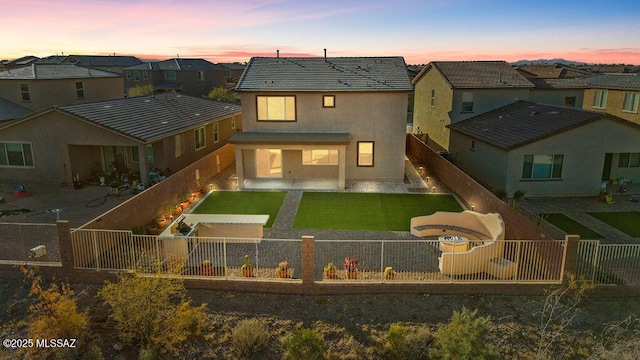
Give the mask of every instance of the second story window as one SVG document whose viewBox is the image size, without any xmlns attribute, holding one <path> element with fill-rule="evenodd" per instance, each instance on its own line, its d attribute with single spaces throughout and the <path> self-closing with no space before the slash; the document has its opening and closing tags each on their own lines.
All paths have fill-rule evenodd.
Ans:
<svg viewBox="0 0 640 360">
<path fill-rule="evenodd" d="M 463 92 L 462 101 L 462 105 L 461 112 L 473 112 L 473 93 L 469 92 Z"/>
<path fill-rule="evenodd" d="M 135 72 L 134 70 L 134 81 L 140 81 L 140 72 L 136 70 Z"/>
<path fill-rule="evenodd" d="M 142 76 L 143 74 L 143 80 L 147 80 L 148 78 L 148 73 L 147 71 L 143 71 Z"/>
<path fill-rule="evenodd" d="M 256 96 L 257 106 L 257 121 L 296 121 L 296 115 L 295 96 Z"/>
<path fill-rule="evenodd" d="M 195 141 L 195 149 L 198 150 L 204 147 L 205 145 L 205 134 L 204 127 L 200 127 L 202 128 L 199 128 L 194 131 Z"/>
<path fill-rule="evenodd" d="M 232 129 L 236 129 L 236 119 L 237 118 L 233 117 L 231 119 L 231 127 Z"/>
<path fill-rule="evenodd" d="M 431 100 L 430 105 L 433 107 L 435 107 L 436 95 L 436 91 L 437 90 L 433 89 L 431 91 Z"/>
<path fill-rule="evenodd" d="M 217 143 L 219 140 L 219 127 L 217 122 L 215 123 L 213 123 L 213 133 L 214 143 Z"/>
<path fill-rule="evenodd" d="M 126 79 L 131 79 L 131 73 L 130 71 L 126 71 Z"/>
<path fill-rule="evenodd" d="M 637 113 L 638 111 L 638 104 L 640 96 L 640 93 L 639 93 L 628 92 L 624 94 L 624 98 L 622 110 L 625 112 L 630 112 Z"/>
<path fill-rule="evenodd" d="M 606 109 L 607 97 L 608 90 L 595 90 L 594 92 L 593 107 L 595 108 Z"/>
<path fill-rule="evenodd" d="M 335 96 L 333 95 L 323 95 L 323 107 L 326 108 L 334 108 L 335 106 Z"/>
<path fill-rule="evenodd" d="M 79 81 L 75 83 L 76 95 L 76 96 L 78 99 L 82 99 L 85 97 L 83 85 L 83 82 Z"/>
<path fill-rule="evenodd" d="M 176 80 L 177 78 L 176 71 L 171 70 L 169 71 L 165 71 L 164 74 L 166 80 Z"/>
<path fill-rule="evenodd" d="M 198 71 L 197 74 L 197 78 L 199 81 L 203 81 L 204 79 L 204 71 Z"/>
<path fill-rule="evenodd" d="M 30 101 L 30 96 L 28 84 L 20 84 L 21 95 L 22 97 L 22 101 Z"/>
</svg>

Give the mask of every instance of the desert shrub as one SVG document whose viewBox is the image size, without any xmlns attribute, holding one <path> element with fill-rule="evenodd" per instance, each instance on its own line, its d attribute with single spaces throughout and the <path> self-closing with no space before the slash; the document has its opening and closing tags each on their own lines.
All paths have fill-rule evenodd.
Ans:
<svg viewBox="0 0 640 360">
<path fill-rule="evenodd" d="M 325 342 L 322 336 L 317 331 L 310 329 L 301 329 L 296 331 L 289 337 L 283 341 L 283 346 L 285 350 L 285 358 L 293 360 L 321 360 L 325 358 L 324 353 Z"/>
<path fill-rule="evenodd" d="M 387 359 L 428 359 L 428 351 L 433 341 L 433 336 L 428 327 L 422 327 L 408 328 L 399 324 L 395 324 L 390 326 L 388 331 L 381 335 L 373 336 L 371 339 L 374 345 L 372 349 L 372 355 L 377 358 L 379 357 Z"/>
<path fill-rule="evenodd" d="M 470 311 L 464 307 L 461 312 L 454 311 L 450 322 L 439 327 L 434 343 L 429 352 L 430 357 L 434 359 L 492 359 L 497 358 L 497 354 L 493 346 L 487 342 L 486 335 L 491 324 L 490 316 L 484 317 L 477 316 L 477 310 Z"/>
<path fill-rule="evenodd" d="M 248 356 L 256 354 L 262 351 L 267 345 L 271 337 L 268 330 L 262 321 L 255 319 L 250 319 L 239 322 L 238 324 L 233 330 L 231 335 L 233 348 L 240 356 Z"/>
<path fill-rule="evenodd" d="M 640 359 L 640 332 L 640 318 L 634 315 L 632 315 L 623 320 L 611 323 L 606 326 L 602 333 L 602 343 L 594 349 L 593 353 L 589 357 L 589 359 L 610 359 L 631 360 Z"/>
<path fill-rule="evenodd" d="M 150 95 L 154 93 L 154 89 L 152 85 L 141 85 L 133 88 L 129 89 L 129 97 L 136 97 L 141 96 Z"/>
<path fill-rule="evenodd" d="M 434 339 L 433 332 L 427 327 L 419 327 L 407 333 L 404 344 L 406 356 L 406 360 L 425 360 L 429 359 L 428 352 L 433 343 Z"/>
<path fill-rule="evenodd" d="M 119 338 L 126 343 L 140 345 L 142 349 L 149 349 L 166 351 L 175 350 L 176 346 L 191 337 L 199 334 L 204 327 L 207 317 L 205 311 L 206 304 L 196 307 L 192 307 L 187 299 L 183 281 L 177 278 L 159 276 L 144 276 L 137 274 L 126 274 L 119 277 L 118 283 L 108 283 L 98 291 L 98 296 L 104 300 L 111 308 L 110 318 L 115 322 Z"/>
</svg>

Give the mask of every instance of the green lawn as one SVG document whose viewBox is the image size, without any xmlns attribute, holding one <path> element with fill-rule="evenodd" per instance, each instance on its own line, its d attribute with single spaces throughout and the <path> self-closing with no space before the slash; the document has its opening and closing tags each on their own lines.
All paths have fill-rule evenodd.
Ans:
<svg viewBox="0 0 640 360">
<path fill-rule="evenodd" d="M 212 192 L 206 199 L 205 198 L 193 212 L 196 214 L 244 214 L 257 215 L 264 214 L 269 215 L 269 219 L 265 227 L 271 228 L 286 196 L 286 192 L 267 191 L 261 192 L 239 191 L 241 192 L 231 191 L 221 191 L 219 192 Z"/>
<path fill-rule="evenodd" d="M 588 214 L 609 225 L 633 237 L 640 237 L 640 211 L 632 211 L 630 212 L 593 212 Z"/>
<path fill-rule="evenodd" d="M 544 214 L 545 220 L 550 223 L 557 227 L 566 233 L 572 235 L 579 235 L 581 239 L 602 239 L 603 236 L 585 226 L 574 220 L 560 213 L 553 213 L 549 214 Z"/>
<path fill-rule="evenodd" d="M 304 192 L 294 224 L 294 228 L 321 229 L 362 230 L 409 231 L 410 221 L 412 217 L 428 215 L 438 211 L 450 211 L 459 212 L 463 210 L 453 196 L 444 194 L 396 194 Z"/>
</svg>

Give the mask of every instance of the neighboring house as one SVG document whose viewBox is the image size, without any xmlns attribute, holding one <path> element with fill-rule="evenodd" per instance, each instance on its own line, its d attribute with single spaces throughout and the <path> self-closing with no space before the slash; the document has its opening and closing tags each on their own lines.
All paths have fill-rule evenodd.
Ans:
<svg viewBox="0 0 640 360">
<path fill-rule="evenodd" d="M 246 66 L 245 64 L 237 63 L 218 63 L 219 66 L 223 67 L 224 71 L 224 75 L 226 84 L 226 88 L 231 90 L 235 88 Z"/>
<path fill-rule="evenodd" d="M 639 104 L 640 100 L 640 74 L 602 74 L 585 79 L 591 89 L 585 90 L 583 109 L 604 112 L 611 114 L 635 123 L 640 124 Z"/>
<path fill-rule="evenodd" d="M 402 57 L 283 58 L 279 57 L 251 58 L 236 89 L 240 94 L 244 113 L 243 131 L 230 140 L 236 147 L 236 172 L 239 188 L 245 187 L 245 179 L 265 179 L 302 180 L 319 179 L 335 181 L 337 188 L 345 188 L 345 180 L 360 180 L 401 181 L 404 176 L 405 136 L 408 95 L 412 88 L 406 70 L 406 65 Z"/>
<path fill-rule="evenodd" d="M 533 102 L 571 107 L 581 109 L 583 105 L 584 90 L 589 86 L 579 78 L 594 74 L 587 71 L 560 64 L 550 64 L 548 65 L 525 65 L 517 67 L 516 70 L 536 86 L 530 90 L 528 100 Z"/>
<path fill-rule="evenodd" d="M 203 59 L 174 58 L 169 60 L 147 62 L 137 65 L 125 68 L 124 73 L 125 77 L 124 82 L 128 94 L 129 89 L 139 86 L 151 85 L 156 92 L 179 92 L 185 95 L 200 97 L 207 95 L 212 88 L 217 87 L 226 87 L 225 71 L 230 71 L 225 67 L 215 64 Z"/>
<path fill-rule="evenodd" d="M 114 176 L 124 173 L 147 180 L 151 168 L 163 170 L 167 168 L 176 171 L 190 164 L 226 144 L 231 136 L 240 130 L 242 118 L 240 106 L 204 99 L 172 94 L 165 96 L 146 96 L 66 106 L 57 106 L 6 124 L 0 123 L 0 181 L 17 182 L 39 181 L 57 183 L 70 183 L 73 176 L 79 175 L 80 180 L 88 180 L 100 172 Z"/>
<path fill-rule="evenodd" d="M 33 111 L 25 107 L 18 104 L 12 102 L 0 97 L 0 124 L 1 126 L 3 121 L 5 121 L 17 119 L 25 116 L 33 112 Z"/>
<path fill-rule="evenodd" d="M 33 63 L 29 66 L 0 71 L 0 97 L 35 111 L 43 110 L 55 105 L 77 104 L 111 99 L 122 98 L 123 80 L 122 75 L 97 69 L 91 69 L 69 64 L 55 65 Z"/>
<path fill-rule="evenodd" d="M 124 56 L 108 55 L 104 56 L 98 55 L 73 55 L 59 56 L 55 55 L 41 59 L 37 63 L 62 64 L 72 64 L 88 68 L 97 69 L 123 74 L 123 69 L 127 67 L 138 65 L 143 63 L 143 61 L 133 56 Z"/>
<path fill-rule="evenodd" d="M 547 79 L 559 79 L 578 78 L 594 74 L 586 70 L 578 69 L 570 66 L 559 64 L 539 64 L 537 65 L 524 65 L 516 67 L 516 70 L 528 79 L 534 78 Z"/>
<path fill-rule="evenodd" d="M 526 191 L 526 196 L 581 195 L 594 195 L 600 190 L 602 182 L 612 179 L 625 178 L 640 183 L 640 126 L 608 114 L 564 107 L 538 104 L 526 101 L 517 101 L 511 104 L 448 126 L 451 130 L 450 151 L 455 164 L 489 188 L 506 191 L 509 197 L 517 191 Z"/>
<path fill-rule="evenodd" d="M 507 63 L 503 61 L 439 61 L 428 63 L 414 79 L 415 91 L 413 125 L 413 132 L 428 134 L 429 145 L 437 149 L 445 150 L 449 148 L 449 130 L 447 126 L 469 118 L 511 103 L 515 100 L 527 100 L 529 96 L 529 90 L 535 86 L 522 76 Z"/>
<path fill-rule="evenodd" d="M 0 67 L 0 69 L 11 69 L 28 65 L 41 59 L 35 56 L 29 55 L 28 56 L 24 56 L 20 58 L 11 60 L 3 60 L 2 63 L 2 67 Z"/>
</svg>

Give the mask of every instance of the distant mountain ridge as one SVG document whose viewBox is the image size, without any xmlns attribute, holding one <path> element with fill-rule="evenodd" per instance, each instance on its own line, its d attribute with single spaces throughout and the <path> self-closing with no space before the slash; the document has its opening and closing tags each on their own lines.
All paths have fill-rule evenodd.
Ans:
<svg viewBox="0 0 640 360">
<path fill-rule="evenodd" d="M 590 65 L 589 63 L 574 61 L 566 60 L 562 58 L 554 58 L 552 59 L 547 59 L 525 60 L 521 60 L 511 63 L 511 65 L 519 66 L 528 65 L 554 64 L 573 65 Z"/>
</svg>

